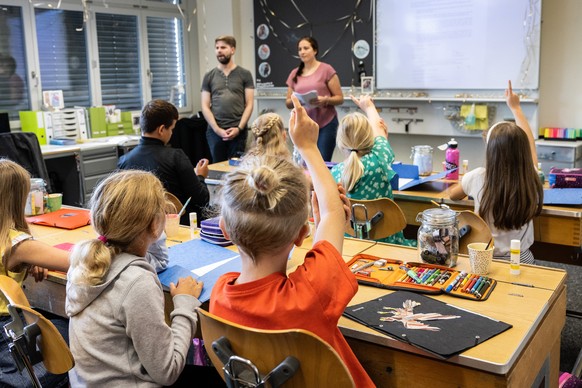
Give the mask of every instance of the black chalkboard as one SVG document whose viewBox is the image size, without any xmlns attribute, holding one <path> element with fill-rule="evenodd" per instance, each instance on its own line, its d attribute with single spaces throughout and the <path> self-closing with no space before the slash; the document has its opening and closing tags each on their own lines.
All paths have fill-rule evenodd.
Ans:
<svg viewBox="0 0 582 388">
<path fill-rule="evenodd" d="M 299 65 L 297 53 L 297 43 L 302 36 L 312 36 L 318 41 L 319 47 L 318 59 L 333 66 L 337 72 L 342 86 L 359 85 L 359 73 L 362 68 L 371 77 L 373 68 L 373 52 L 374 48 L 373 33 L 374 18 L 373 9 L 373 0 L 254 0 L 256 76 L 257 88 L 286 87 L 286 80 L 291 70 Z M 366 46 L 369 48 L 365 57 Z"/>
</svg>

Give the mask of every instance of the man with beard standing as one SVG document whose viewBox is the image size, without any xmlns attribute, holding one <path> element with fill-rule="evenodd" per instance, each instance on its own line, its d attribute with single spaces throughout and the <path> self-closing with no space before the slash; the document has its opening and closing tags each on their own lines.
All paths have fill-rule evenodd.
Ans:
<svg viewBox="0 0 582 388">
<path fill-rule="evenodd" d="M 235 64 L 233 57 L 236 50 L 236 39 L 232 36 L 220 36 L 215 39 L 215 50 L 217 59 L 219 63 L 217 67 L 206 73 L 203 79 L 201 88 L 202 112 L 208 124 L 207 137 L 211 152 L 213 164 L 234 157 L 239 156 L 244 153 L 247 136 L 247 124 L 252 113 L 254 100 L 254 85 L 251 73 L 247 70 Z"/>
</svg>

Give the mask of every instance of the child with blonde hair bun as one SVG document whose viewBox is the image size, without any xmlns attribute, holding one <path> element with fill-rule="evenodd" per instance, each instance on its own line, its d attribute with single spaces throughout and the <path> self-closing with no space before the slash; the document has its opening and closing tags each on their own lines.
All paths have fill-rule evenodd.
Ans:
<svg viewBox="0 0 582 388">
<path fill-rule="evenodd" d="M 373 387 L 374 385 L 362 367 L 339 330 L 337 323 L 345 308 L 357 291 L 357 281 L 341 256 L 346 217 L 341 195 L 317 147 L 318 125 L 310 119 L 296 97 L 291 96 L 294 106 L 289 125 L 290 136 L 305 162 L 311 176 L 314 189 L 312 206 L 319 225 L 313 237 L 314 245 L 306 255 L 304 263 L 287 275 L 288 256 L 293 246 L 301 246 L 310 229 L 307 224 L 309 189 L 306 178 L 301 169 L 288 159 L 270 155 L 250 155 L 244 158 L 238 169 L 227 175 L 222 191 L 220 226 L 226 236 L 238 246 L 242 262 L 241 273 L 228 273 L 220 277 L 213 289 L 210 305 L 211 312 L 228 320 L 247 326 L 263 329 L 282 329 L 301 328 L 316 334 L 333 347 L 344 361 L 358 387 Z"/>
</svg>

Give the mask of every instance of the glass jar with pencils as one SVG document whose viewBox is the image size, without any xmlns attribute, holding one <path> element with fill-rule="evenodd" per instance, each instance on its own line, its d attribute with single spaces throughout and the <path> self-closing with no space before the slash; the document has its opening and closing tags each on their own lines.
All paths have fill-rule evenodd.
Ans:
<svg viewBox="0 0 582 388">
<path fill-rule="evenodd" d="M 446 207 L 438 207 L 425 210 L 417 215 L 416 221 L 421 223 L 418 232 L 418 247 L 419 257 L 423 262 L 451 267 L 456 266 L 459 249 L 459 238 L 456 212 Z"/>
</svg>

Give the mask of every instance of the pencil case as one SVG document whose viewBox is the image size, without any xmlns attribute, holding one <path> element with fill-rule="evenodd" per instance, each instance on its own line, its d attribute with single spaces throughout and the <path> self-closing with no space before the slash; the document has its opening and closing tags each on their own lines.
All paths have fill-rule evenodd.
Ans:
<svg viewBox="0 0 582 388">
<path fill-rule="evenodd" d="M 405 263 L 399 259 L 385 258 L 364 254 L 357 254 L 346 264 L 355 275 L 359 284 L 393 290 L 404 290 L 428 294 L 440 294 L 444 293 L 456 297 L 479 301 L 487 300 L 496 285 L 497 281 L 487 276 L 474 274 L 455 270 L 449 267 L 419 262 L 411 262 Z"/>
<path fill-rule="evenodd" d="M 582 168 L 551 168 L 549 174 L 553 174 L 555 177 L 555 181 L 552 185 L 551 188 L 582 188 Z"/>
</svg>

